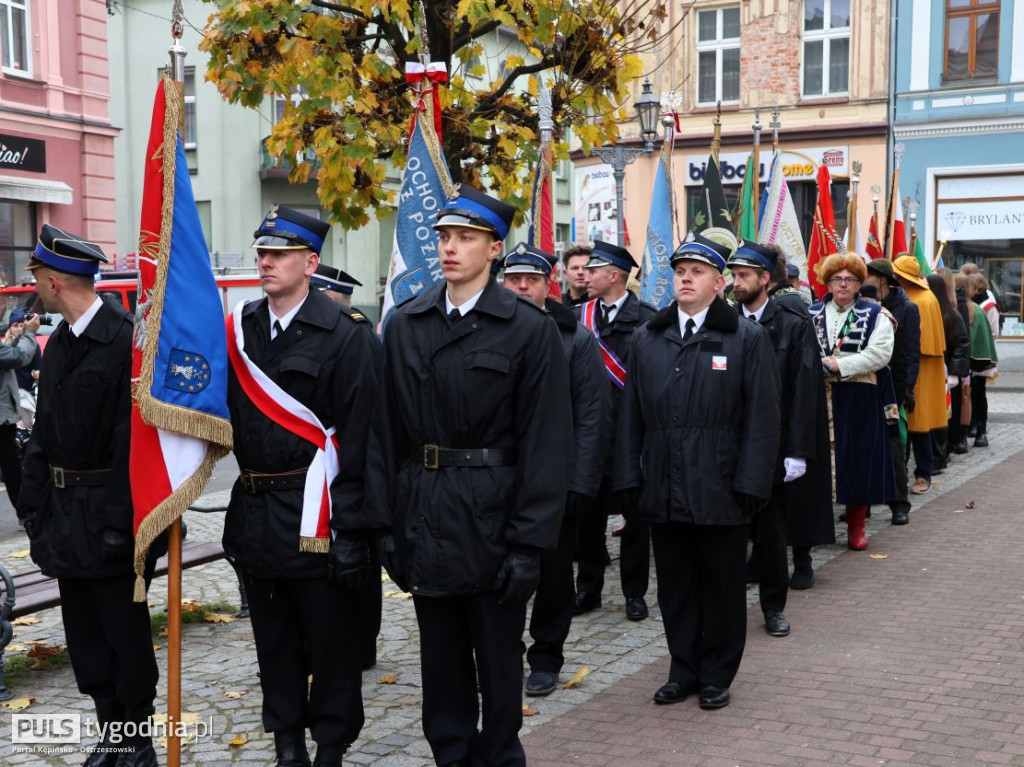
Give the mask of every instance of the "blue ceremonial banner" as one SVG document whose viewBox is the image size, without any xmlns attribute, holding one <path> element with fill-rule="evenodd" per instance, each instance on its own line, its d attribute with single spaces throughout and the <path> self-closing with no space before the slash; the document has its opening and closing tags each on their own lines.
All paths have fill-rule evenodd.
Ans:
<svg viewBox="0 0 1024 767">
<path fill-rule="evenodd" d="M 666 162 L 663 156 L 659 163 L 654 185 L 638 296 L 641 300 L 660 308 L 667 306 L 674 298 L 672 270 L 669 263 L 670 256 L 674 250 L 673 213 L 671 192 Z"/>
<path fill-rule="evenodd" d="M 416 111 L 409 143 L 409 149 L 400 192 L 397 222 L 383 305 L 382 319 L 386 320 L 389 312 L 435 284 L 443 280 L 437 250 L 438 239 L 436 231 L 432 228 L 436 214 L 455 190 L 439 143 L 430 120 L 420 118 L 421 113 Z"/>
</svg>

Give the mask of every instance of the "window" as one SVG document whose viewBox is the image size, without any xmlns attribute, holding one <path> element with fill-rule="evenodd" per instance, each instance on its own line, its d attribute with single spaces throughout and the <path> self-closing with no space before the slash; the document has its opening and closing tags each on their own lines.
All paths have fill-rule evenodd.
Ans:
<svg viewBox="0 0 1024 767">
<path fill-rule="evenodd" d="M 698 12 L 697 23 L 697 50 L 698 62 L 697 101 L 699 105 L 712 105 L 719 101 L 726 103 L 738 103 L 740 75 L 740 7 L 731 7 Z"/>
<path fill-rule="evenodd" d="M 197 144 L 196 90 L 195 75 L 195 67 L 187 66 L 185 70 L 184 81 L 184 107 L 185 111 L 183 144 L 186 151 L 196 150 Z"/>
<path fill-rule="evenodd" d="M 35 244 L 37 230 L 36 226 L 35 207 L 33 203 L 14 201 L 0 201 L 0 285 L 17 284 L 18 280 L 23 278 Z"/>
<path fill-rule="evenodd" d="M 2 70 L 7 73 L 31 76 L 30 30 L 28 0 L 0 0 L 0 51 L 2 51 Z"/>
<path fill-rule="evenodd" d="M 304 86 L 293 86 L 290 97 L 286 99 L 282 96 L 274 94 L 272 98 L 272 107 L 273 113 L 272 118 L 274 126 L 284 118 L 286 108 L 289 103 L 296 108 L 306 97 L 306 90 Z"/>
<path fill-rule="evenodd" d="M 845 95 L 849 86 L 850 23 L 850 0 L 805 0 L 802 39 L 802 94 L 807 97 Z"/>
<path fill-rule="evenodd" d="M 945 47 L 946 51 L 943 77 L 944 81 L 953 81 L 980 78 L 993 78 L 997 76 L 998 54 L 999 17 L 1000 0 L 945 0 L 946 11 L 945 32 Z"/>
</svg>

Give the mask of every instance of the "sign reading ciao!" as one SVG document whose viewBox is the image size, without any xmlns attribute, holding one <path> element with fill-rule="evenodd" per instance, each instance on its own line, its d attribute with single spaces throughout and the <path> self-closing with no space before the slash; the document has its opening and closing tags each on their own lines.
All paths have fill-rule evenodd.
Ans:
<svg viewBox="0 0 1024 767">
<path fill-rule="evenodd" d="M 6 134 L 0 134 L 0 169 L 10 169 L 41 173 L 46 172 L 45 141 Z"/>
</svg>

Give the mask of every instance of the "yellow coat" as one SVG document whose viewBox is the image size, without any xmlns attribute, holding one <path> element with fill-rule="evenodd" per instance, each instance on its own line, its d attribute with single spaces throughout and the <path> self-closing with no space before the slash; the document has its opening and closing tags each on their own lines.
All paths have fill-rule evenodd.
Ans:
<svg viewBox="0 0 1024 767">
<path fill-rule="evenodd" d="M 919 433 L 946 427 L 948 423 L 946 400 L 946 371 L 944 359 L 946 345 L 940 306 L 936 297 L 930 290 L 911 285 L 904 285 L 908 296 L 919 309 L 921 323 L 920 368 L 914 391 L 915 409 L 908 416 L 908 431 Z"/>
</svg>

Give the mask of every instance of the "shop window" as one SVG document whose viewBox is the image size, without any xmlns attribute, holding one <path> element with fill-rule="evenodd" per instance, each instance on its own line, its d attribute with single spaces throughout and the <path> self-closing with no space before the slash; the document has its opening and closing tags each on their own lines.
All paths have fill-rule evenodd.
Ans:
<svg viewBox="0 0 1024 767">
<path fill-rule="evenodd" d="M 1019 254 L 1024 253 L 1024 239 L 1000 240 L 958 241 L 948 242 L 943 252 L 943 260 L 955 270 L 967 263 L 977 264 L 989 283 L 1000 313 L 999 327 L 1001 336 L 1024 337 L 1024 307 L 1022 303 L 1022 274 L 1024 270 L 1024 261 Z"/>
<path fill-rule="evenodd" d="M 805 0 L 802 34 L 802 96 L 809 97 L 847 95 L 849 88 L 850 29 L 850 0 Z"/>
<path fill-rule="evenodd" d="M 0 0 L 0 52 L 2 52 L 2 69 L 4 73 L 31 76 L 31 67 L 30 24 L 28 0 Z"/>
<path fill-rule="evenodd" d="M 35 219 L 34 203 L 11 201 L 0 201 L 0 285 L 16 284 L 23 277 L 35 244 L 37 233 Z"/>
<path fill-rule="evenodd" d="M 945 56 L 943 76 L 944 82 L 997 77 L 998 64 L 1000 0 L 945 0 Z"/>
<path fill-rule="evenodd" d="M 740 75 L 740 10 L 738 6 L 698 12 L 697 17 L 697 52 L 698 60 L 697 101 L 699 105 L 713 105 L 720 101 L 727 104 L 738 104 Z"/>
</svg>

